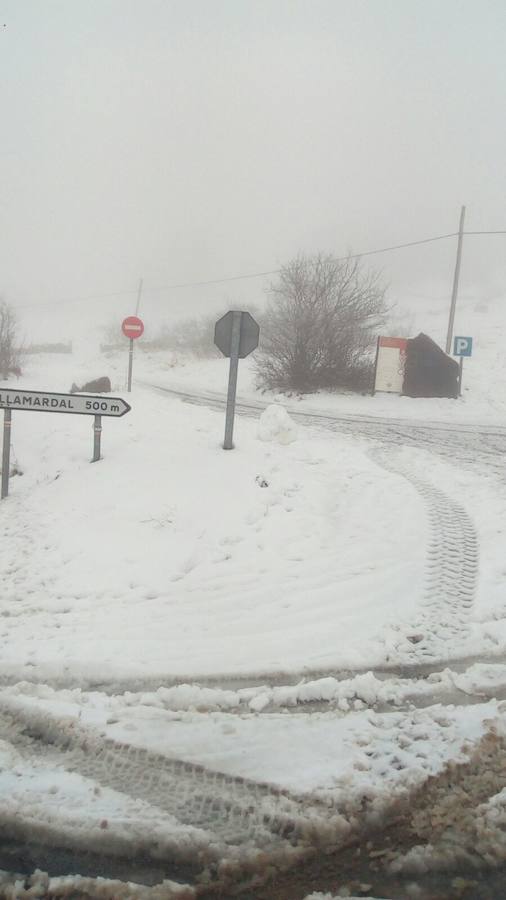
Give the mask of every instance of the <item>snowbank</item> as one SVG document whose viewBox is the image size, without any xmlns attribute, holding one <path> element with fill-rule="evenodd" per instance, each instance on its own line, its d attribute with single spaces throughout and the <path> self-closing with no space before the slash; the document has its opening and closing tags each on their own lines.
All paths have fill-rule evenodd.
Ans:
<svg viewBox="0 0 506 900">
<path fill-rule="evenodd" d="M 260 416 L 258 427 L 258 436 L 261 441 L 274 441 L 280 444 L 287 444 L 291 443 L 297 439 L 297 428 L 295 424 L 284 407 L 278 404 L 271 404 L 264 410 Z"/>
</svg>

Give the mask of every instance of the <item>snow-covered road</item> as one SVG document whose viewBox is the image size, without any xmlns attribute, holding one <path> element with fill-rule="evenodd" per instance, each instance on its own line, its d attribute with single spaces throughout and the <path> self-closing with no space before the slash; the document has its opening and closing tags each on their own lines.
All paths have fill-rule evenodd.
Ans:
<svg viewBox="0 0 506 900">
<path fill-rule="evenodd" d="M 292 417 L 303 424 L 316 426 L 380 441 L 387 444 L 398 444 L 428 449 L 447 457 L 478 462 L 491 466 L 494 472 L 504 472 L 498 465 L 497 455 L 506 454 L 506 427 L 490 423 L 404 418 L 388 415 L 354 414 L 322 409 L 301 408 L 301 404 L 295 404 L 288 399 L 284 404 Z M 139 386 L 162 393 L 191 404 L 218 410 L 225 410 L 226 398 L 222 392 L 175 388 L 146 379 L 137 380 Z M 256 417 L 269 405 L 269 401 L 242 397 L 236 402 L 236 414 Z"/>
</svg>

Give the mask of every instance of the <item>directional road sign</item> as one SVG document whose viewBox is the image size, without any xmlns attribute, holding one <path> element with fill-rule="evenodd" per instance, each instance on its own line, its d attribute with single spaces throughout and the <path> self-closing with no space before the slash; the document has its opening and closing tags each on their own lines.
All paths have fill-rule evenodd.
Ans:
<svg viewBox="0 0 506 900">
<path fill-rule="evenodd" d="M 136 316 L 129 316 L 123 320 L 121 327 L 124 335 L 130 339 L 135 339 L 141 337 L 144 331 L 144 325 L 141 319 Z"/>
<path fill-rule="evenodd" d="M 214 343 L 226 357 L 231 357 L 232 353 L 232 336 L 234 315 L 240 315 L 241 317 L 238 357 L 242 359 L 251 353 L 258 346 L 259 340 L 259 325 L 248 312 L 229 311 L 216 323 L 215 328 Z"/>
<path fill-rule="evenodd" d="M 90 415 L 94 416 L 94 441 L 93 462 L 100 460 L 101 436 L 102 429 L 101 416 L 120 417 L 131 411 L 131 406 L 121 398 L 81 394 L 69 394 L 0 388 L 0 409 L 4 410 L 1 486 L 1 499 L 8 497 L 9 482 L 12 411 L 33 411 Z"/>
<path fill-rule="evenodd" d="M 454 339 L 454 346 L 453 355 L 463 357 L 472 357 L 472 352 L 473 338 L 469 337 L 456 336 Z"/>
<path fill-rule="evenodd" d="M 131 407 L 122 398 L 76 394 L 53 393 L 5 388 L 0 388 L 0 409 L 65 413 L 88 415 L 121 417 L 130 411 Z"/>
</svg>

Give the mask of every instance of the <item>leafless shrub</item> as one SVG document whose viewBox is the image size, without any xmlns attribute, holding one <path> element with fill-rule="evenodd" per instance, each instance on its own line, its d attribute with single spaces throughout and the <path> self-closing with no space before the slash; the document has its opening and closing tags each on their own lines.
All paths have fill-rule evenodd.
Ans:
<svg viewBox="0 0 506 900">
<path fill-rule="evenodd" d="M 16 315 L 12 307 L 4 301 L 0 301 L 0 375 L 5 381 L 11 374 L 21 375 L 20 356 L 21 351 L 18 345 L 17 334 L 17 322 Z"/>
<path fill-rule="evenodd" d="M 260 348 L 255 359 L 259 386 L 271 389 L 309 392 L 321 389 L 346 388 L 356 390 L 369 389 L 372 371 L 372 351 L 376 337 L 388 314 L 384 286 L 379 273 L 365 269 L 360 259 L 336 260 L 327 254 L 311 257 L 299 256 L 281 269 L 277 282 L 271 286 L 269 302 L 264 316 Z"/>
</svg>

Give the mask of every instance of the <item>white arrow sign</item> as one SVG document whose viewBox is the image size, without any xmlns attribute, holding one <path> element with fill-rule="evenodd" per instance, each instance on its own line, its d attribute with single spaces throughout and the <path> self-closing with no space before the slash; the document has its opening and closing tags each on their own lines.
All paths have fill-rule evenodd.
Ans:
<svg viewBox="0 0 506 900">
<path fill-rule="evenodd" d="M 21 410 L 66 413 L 86 415 L 122 417 L 132 409 L 122 398 L 77 394 L 69 394 L 7 389 L 1 388 L 0 393 L 0 409 Z"/>
</svg>

